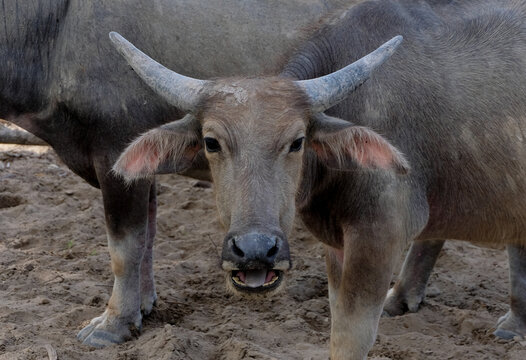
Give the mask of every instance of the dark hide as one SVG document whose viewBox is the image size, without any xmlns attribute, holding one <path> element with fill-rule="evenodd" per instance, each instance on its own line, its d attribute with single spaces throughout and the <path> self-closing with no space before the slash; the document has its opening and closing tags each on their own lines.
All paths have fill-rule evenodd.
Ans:
<svg viewBox="0 0 526 360">
<path fill-rule="evenodd" d="M 377 131 L 405 155 L 411 168 L 408 174 L 401 177 L 383 172 L 367 171 L 359 167 L 343 172 L 331 169 L 312 151 L 305 157 L 303 181 L 297 200 L 298 211 L 308 228 L 326 245 L 332 320 L 331 333 L 331 359 L 364 359 L 373 343 L 387 288 L 399 253 L 410 240 L 418 239 L 409 254 L 398 281 L 387 297 L 383 311 L 396 316 L 407 310 L 416 311 L 424 296 L 426 282 L 443 244 L 443 238 L 509 244 L 512 286 L 510 311 L 499 320 L 495 335 L 507 339 L 526 335 L 525 303 L 526 243 L 526 148 L 524 141 L 526 126 L 526 4 L 522 1 L 365 1 L 349 8 L 347 12 L 327 19 L 284 68 L 282 75 L 294 79 L 310 79 L 331 73 L 355 61 L 396 35 L 403 35 L 404 42 L 391 58 L 363 85 L 338 105 L 328 110 L 327 114 Z"/>
<path fill-rule="evenodd" d="M 341 68 L 372 51 L 383 42 L 401 33 L 405 42 L 387 63 L 345 101 L 326 112 L 331 115 L 370 127 L 384 136 L 408 158 L 412 170 L 403 182 L 410 190 L 412 218 L 407 232 L 412 236 L 439 237 L 484 241 L 523 241 L 526 228 L 526 204 L 517 194 L 525 190 L 526 149 L 522 144 L 526 106 L 526 40 L 525 21 L 526 5 L 522 2 L 471 1 L 454 4 L 448 1 L 417 2 L 409 1 L 372 1 L 353 6 L 339 22 L 322 26 L 284 68 L 282 75 L 298 79 L 308 79 L 325 75 Z M 349 174 L 331 173 L 330 178 L 337 183 Z M 349 215 L 338 210 L 338 217 L 344 218 Z M 351 176 L 357 181 L 368 187 L 358 176 Z M 356 186 L 348 186 L 351 193 Z"/>
<path fill-rule="evenodd" d="M 399 315 L 405 306 L 414 311 L 423 297 L 425 285 L 445 238 L 510 244 L 512 291 L 510 312 L 500 320 L 496 335 L 505 338 L 526 335 L 525 288 L 526 203 L 522 195 L 526 189 L 526 149 L 523 136 L 526 125 L 526 5 L 524 1 L 394 1 L 362 1 L 326 19 L 285 66 L 279 79 L 224 79 L 212 81 L 220 97 L 205 102 L 205 110 L 196 114 L 204 135 L 218 143 L 206 152 L 215 185 L 220 219 L 228 231 L 265 224 L 261 234 L 279 223 L 286 234 L 293 210 L 297 210 L 307 227 L 326 245 L 331 315 L 331 359 L 364 359 L 373 344 L 393 270 L 402 251 L 411 240 L 422 240 L 412 248 L 404 265 L 401 277 L 388 296 L 385 311 Z M 370 53 L 383 43 L 400 34 L 405 40 L 389 61 L 375 71 L 369 80 L 324 114 L 316 113 L 324 102 L 312 97 L 308 89 L 292 81 L 317 78 L 337 71 Z M 115 171 L 130 178 L 151 170 L 143 159 L 157 158 L 162 153 L 149 146 L 139 148 L 145 150 L 140 157 L 133 147 L 123 155 L 122 167 L 118 163 Z M 235 236 L 225 238 L 223 267 L 237 286 L 242 286 L 248 273 L 240 276 L 237 268 L 244 253 L 235 243 Z M 302 169 L 297 158 L 282 152 L 282 142 L 294 142 L 299 128 L 306 130 Z M 250 283 L 259 288 L 265 284 L 263 268 L 257 268 Z M 303 95 L 314 106 L 295 109 L 293 100 Z M 267 236 L 261 242 L 263 255 L 271 242 Z M 274 87 L 278 85 L 287 91 L 277 98 Z M 287 179 L 301 179 L 301 184 L 294 188 Z M 322 86 L 323 91 L 313 92 L 317 97 L 331 92 Z M 295 209 L 289 204 L 297 193 Z M 258 207 L 259 211 L 250 213 L 245 210 Z M 279 199 L 272 196 L 280 189 Z M 174 92 L 186 90 L 175 87 Z"/>
<path fill-rule="evenodd" d="M 31 0 L 27 1 L 5 0 L 0 3 L 0 116 L 30 131 L 50 144 L 69 167 L 93 185 L 97 185 L 98 181 L 93 170 L 93 158 L 100 156 L 115 160 L 119 153 L 136 135 L 156 126 L 180 118 L 182 114 L 157 97 L 135 75 L 110 45 L 108 34 L 112 30 L 120 32 L 151 56 L 175 70 L 190 76 L 208 77 L 275 72 L 279 61 L 300 35 L 300 29 L 343 1 L 299 0 L 276 5 L 256 2 L 250 4 L 237 0 L 227 0 L 219 6 L 207 2 L 163 0 L 153 5 L 140 1 L 122 1 Z M 210 26 L 219 20 L 222 26 Z M 214 55 L 208 56 L 203 49 Z M 247 31 L 238 31 L 245 26 Z M 249 29 L 259 29 L 251 33 Z"/>
</svg>

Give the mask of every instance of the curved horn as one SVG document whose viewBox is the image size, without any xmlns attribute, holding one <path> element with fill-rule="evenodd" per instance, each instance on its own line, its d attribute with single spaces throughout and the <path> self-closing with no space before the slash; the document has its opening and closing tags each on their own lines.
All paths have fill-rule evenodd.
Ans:
<svg viewBox="0 0 526 360">
<path fill-rule="evenodd" d="M 109 36 L 113 44 L 118 51 L 126 60 L 144 82 L 158 94 L 171 104 L 186 112 L 192 112 L 195 110 L 207 81 L 186 77 L 166 68 L 149 57 L 116 32 L 110 32 Z"/>
<path fill-rule="evenodd" d="M 314 113 L 321 112 L 335 105 L 347 97 L 353 91 L 367 80 L 372 72 L 391 56 L 403 40 L 403 36 L 396 36 L 371 53 L 365 56 L 351 64 L 333 73 L 317 78 L 308 80 L 296 81 L 295 83 L 307 93 Z"/>
</svg>

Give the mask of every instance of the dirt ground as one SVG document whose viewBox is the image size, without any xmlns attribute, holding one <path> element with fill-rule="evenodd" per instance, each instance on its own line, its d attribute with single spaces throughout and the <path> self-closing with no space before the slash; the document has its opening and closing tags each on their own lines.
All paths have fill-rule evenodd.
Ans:
<svg viewBox="0 0 526 360">
<path fill-rule="evenodd" d="M 1 145 L 0 150 L 0 359 L 50 359 L 47 348 L 56 351 L 59 359 L 301 359 L 327 359 L 330 321 L 324 260 L 321 245 L 298 224 L 290 242 L 294 265 L 289 275 L 286 290 L 278 296 L 257 302 L 248 302 L 233 297 L 226 292 L 223 275 L 219 268 L 219 254 L 223 233 L 216 218 L 213 189 L 198 187 L 195 180 L 166 175 L 159 178 L 158 234 L 155 246 L 155 267 L 159 303 L 152 315 L 145 319 L 142 336 L 122 345 L 96 350 L 80 344 L 74 337 L 83 324 L 102 313 L 110 294 L 112 281 L 100 193 L 71 172 L 45 147 L 16 147 Z M 505 251 L 477 247 L 459 242 L 450 242 L 443 251 L 430 281 L 429 294 L 423 307 L 418 313 L 381 320 L 378 338 L 370 354 L 373 359 L 526 359 L 526 341 L 499 341 L 491 335 L 497 318 L 507 311 L 508 281 Z"/>
</svg>

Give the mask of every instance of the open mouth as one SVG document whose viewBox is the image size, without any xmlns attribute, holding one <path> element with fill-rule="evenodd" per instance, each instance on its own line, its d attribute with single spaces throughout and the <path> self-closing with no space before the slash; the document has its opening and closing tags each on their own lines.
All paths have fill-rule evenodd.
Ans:
<svg viewBox="0 0 526 360">
<path fill-rule="evenodd" d="M 235 288 L 242 291 L 255 292 L 259 292 L 272 290 L 278 287 L 282 281 L 283 275 L 282 271 L 271 269 L 256 269 L 252 270 L 235 270 L 231 272 L 231 279 Z"/>
</svg>

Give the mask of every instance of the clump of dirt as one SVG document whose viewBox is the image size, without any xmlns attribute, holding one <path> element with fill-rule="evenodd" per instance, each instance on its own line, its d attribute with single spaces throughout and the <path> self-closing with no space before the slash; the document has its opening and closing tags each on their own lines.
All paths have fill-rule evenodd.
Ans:
<svg viewBox="0 0 526 360">
<path fill-rule="evenodd" d="M 224 234 L 217 220 L 212 188 L 188 178 L 166 175 L 159 177 L 158 234 L 154 251 L 159 304 L 151 316 L 145 319 L 142 335 L 133 341 L 103 349 L 93 349 L 80 344 L 75 337 L 82 324 L 103 312 L 111 291 L 112 277 L 107 250 L 103 211 L 100 192 L 86 184 L 59 162 L 55 154 L 43 147 L 9 148 L 0 147 L 0 159 L 10 165 L 0 168 L 0 318 L 0 360 L 49 358 L 46 345 L 56 350 L 59 359 L 215 359 L 327 359 L 330 324 L 323 247 L 297 223 L 291 243 L 294 268 L 289 274 L 285 291 L 275 297 L 255 302 L 240 299 L 227 292 L 219 265 L 219 250 Z M 418 313 L 381 320 L 378 338 L 370 354 L 375 359 L 506 359 L 513 360 L 526 359 L 526 347 L 519 341 L 504 342 L 491 336 L 497 319 L 507 311 L 508 278 L 506 256 L 502 250 L 480 248 L 459 242 L 451 242 L 445 247 L 430 281 L 430 295 Z"/>
<path fill-rule="evenodd" d="M 18 206 L 19 205 L 21 204 L 22 200 L 20 197 L 6 194 L 0 194 L 0 209 Z"/>
</svg>

